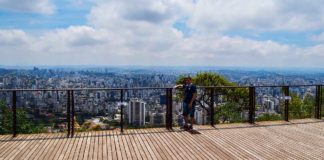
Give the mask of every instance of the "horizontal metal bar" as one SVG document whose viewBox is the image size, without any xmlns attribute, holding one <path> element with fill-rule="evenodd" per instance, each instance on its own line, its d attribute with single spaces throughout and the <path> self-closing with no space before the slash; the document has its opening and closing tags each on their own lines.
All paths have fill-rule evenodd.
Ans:
<svg viewBox="0 0 324 160">
<path fill-rule="evenodd" d="M 32 92 L 33 91 L 66 91 L 70 90 L 77 91 L 108 91 L 127 90 L 147 90 L 172 89 L 176 89 L 178 88 L 168 87 L 131 87 L 129 88 L 70 88 L 50 89 L 0 89 L 0 92 L 8 92 L 17 91 L 21 92 L 28 91 Z M 247 88 L 251 87 L 262 88 L 270 87 L 268 88 L 283 87 L 307 87 L 324 86 L 324 84 L 313 84 L 311 85 L 274 85 L 254 86 L 197 86 L 197 88 L 202 89 L 209 89 L 213 88 L 217 89 L 228 88 Z"/>
</svg>

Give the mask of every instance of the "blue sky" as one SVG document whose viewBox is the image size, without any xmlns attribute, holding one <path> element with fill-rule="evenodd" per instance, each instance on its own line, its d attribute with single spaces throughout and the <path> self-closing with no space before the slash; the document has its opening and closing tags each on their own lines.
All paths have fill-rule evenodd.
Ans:
<svg viewBox="0 0 324 160">
<path fill-rule="evenodd" d="M 52 2 L 55 6 L 55 12 L 52 14 L 42 14 L 30 12 L 19 11 L 15 11 L 8 9 L 0 9 L 0 17 L 1 21 L 0 26 L 3 29 L 11 29 L 34 30 L 46 30 L 58 28 L 65 28 L 72 25 L 84 25 L 87 23 L 86 16 L 89 12 L 91 7 L 91 3 L 77 5 L 70 2 L 66 0 L 57 0 Z"/>
<path fill-rule="evenodd" d="M 9 65 L 92 65 L 182 65 L 241 66 L 280 67 L 324 67 L 324 18 L 323 0 L 301 0 L 297 1 L 289 0 L 271 0 L 267 1 L 255 0 L 242 1 L 238 0 L 158 0 L 154 1 L 146 0 L 138 0 L 134 1 L 124 0 L 32 0 L 28 1 L 16 0 L 0 0 L 0 57 L 0 64 Z"/>
</svg>

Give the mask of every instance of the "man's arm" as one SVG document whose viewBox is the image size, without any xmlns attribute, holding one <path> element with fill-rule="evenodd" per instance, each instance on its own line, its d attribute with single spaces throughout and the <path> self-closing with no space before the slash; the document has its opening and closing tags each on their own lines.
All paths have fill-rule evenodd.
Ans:
<svg viewBox="0 0 324 160">
<path fill-rule="evenodd" d="M 194 101 L 196 100 L 197 96 L 197 92 L 193 93 L 193 96 L 189 104 L 190 109 L 191 108 Z"/>
<path fill-rule="evenodd" d="M 191 108 L 194 101 L 196 100 L 197 96 L 197 90 L 196 86 L 192 86 L 192 88 L 191 88 L 193 92 L 193 95 L 191 101 L 190 99 L 189 107 Z"/>
<path fill-rule="evenodd" d="M 177 89 L 178 88 L 183 88 L 183 85 L 181 84 L 177 85 L 176 84 L 173 88 Z"/>
</svg>

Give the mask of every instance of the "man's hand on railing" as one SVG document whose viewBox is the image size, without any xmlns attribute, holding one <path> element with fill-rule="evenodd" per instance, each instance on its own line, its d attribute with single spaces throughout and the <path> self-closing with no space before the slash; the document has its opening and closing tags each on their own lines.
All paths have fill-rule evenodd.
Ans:
<svg viewBox="0 0 324 160">
<path fill-rule="evenodd" d="M 183 88 L 183 85 L 176 85 L 172 88 L 174 89 Z"/>
</svg>

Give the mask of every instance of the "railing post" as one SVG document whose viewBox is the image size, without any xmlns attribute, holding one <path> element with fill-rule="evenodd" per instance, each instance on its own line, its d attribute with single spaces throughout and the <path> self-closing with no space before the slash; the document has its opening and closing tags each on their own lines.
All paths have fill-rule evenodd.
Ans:
<svg viewBox="0 0 324 160">
<path fill-rule="evenodd" d="M 322 92 L 322 84 L 319 89 L 320 89 L 320 97 L 319 95 L 320 99 L 320 103 L 319 112 L 320 120 L 322 117 L 322 103 L 323 105 L 322 99 L 323 101 L 322 97 L 323 93 Z"/>
<path fill-rule="evenodd" d="M 255 122 L 255 87 L 249 87 L 249 123 L 254 124 Z"/>
<path fill-rule="evenodd" d="M 75 136 L 74 135 L 74 131 L 75 127 L 74 129 L 75 125 L 74 127 L 75 120 L 74 122 L 75 112 L 75 107 L 74 96 L 74 92 L 72 89 L 71 93 L 71 97 L 72 111 L 71 122 L 72 120 L 71 124 L 72 122 L 71 126 L 72 124 L 71 130 L 72 128 L 71 133 L 71 137 Z"/>
<path fill-rule="evenodd" d="M 171 130 L 172 130 L 172 90 L 171 88 L 167 88 L 166 91 L 166 113 L 165 118 L 166 116 L 165 121 L 166 129 Z"/>
<path fill-rule="evenodd" d="M 124 105 L 123 103 L 124 99 L 124 90 L 123 89 L 119 90 L 121 91 L 120 95 L 121 94 L 120 98 L 121 106 L 120 104 L 121 108 L 121 118 L 120 123 L 121 133 L 125 132 L 124 131 L 124 115 L 123 111 Z"/>
<path fill-rule="evenodd" d="M 67 92 L 67 115 L 66 119 L 67 117 L 67 121 L 68 125 L 67 123 L 68 127 L 67 125 L 68 131 L 67 136 L 69 139 L 71 131 L 71 129 L 70 131 L 71 127 L 71 120 L 70 116 L 71 102 L 71 93 L 69 89 Z"/>
<path fill-rule="evenodd" d="M 13 91 L 12 94 L 12 119 L 13 117 L 12 121 L 13 119 L 12 123 L 12 127 L 13 137 L 16 137 L 17 135 L 17 111 L 16 113 L 17 105 L 16 107 L 17 103 L 17 98 L 16 91 Z"/>
<path fill-rule="evenodd" d="M 166 101 L 166 108 L 165 123 L 166 129 L 169 129 L 170 128 L 169 123 L 169 89 L 166 89 L 166 97 L 165 95 Z"/>
<path fill-rule="evenodd" d="M 289 86 L 284 86 L 283 88 L 285 96 L 285 102 L 284 115 L 284 119 L 285 121 L 289 121 L 289 97 L 288 99 L 289 95 Z"/>
<path fill-rule="evenodd" d="M 210 96 L 211 98 L 209 106 L 210 104 L 210 122 L 211 126 L 215 127 L 214 126 L 214 90 L 215 92 L 214 88 L 211 88 L 210 91 Z"/>
<path fill-rule="evenodd" d="M 315 114 L 315 118 L 317 119 L 321 119 L 321 87 L 322 86 L 318 85 L 316 87 L 316 101 Z"/>
<path fill-rule="evenodd" d="M 169 101 L 169 129 L 172 130 L 172 104 L 173 106 L 172 101 L 173 103 L 172 98 L 172 90 L 170 87 L 169 92 L 169 99 L 168 97 Z"/>
</svg>

